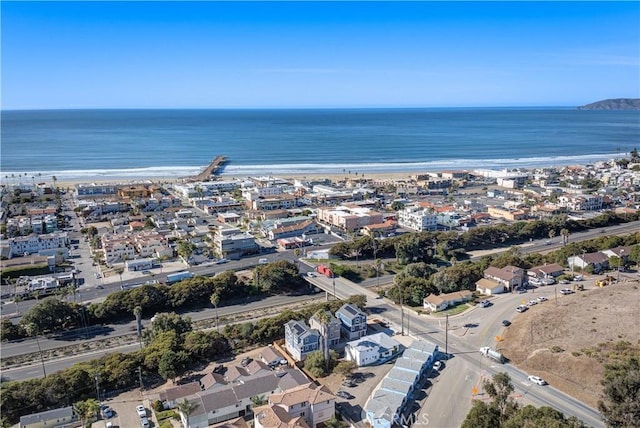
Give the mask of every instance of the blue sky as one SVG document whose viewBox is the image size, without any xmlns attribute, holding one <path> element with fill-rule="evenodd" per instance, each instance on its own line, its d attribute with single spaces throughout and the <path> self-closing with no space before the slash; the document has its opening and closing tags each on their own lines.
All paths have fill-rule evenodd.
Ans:
<svg viewBox="0 0 640 428">
<path fill-rule="evenodd" d="M 1 2 L 1 33 L 2 109 L 95 108 L 226 108 L 568 106 L 580 105 L 606 98 L 640 97 L 640 2 L 388 2 L 67 2 Z"/>
</svg>

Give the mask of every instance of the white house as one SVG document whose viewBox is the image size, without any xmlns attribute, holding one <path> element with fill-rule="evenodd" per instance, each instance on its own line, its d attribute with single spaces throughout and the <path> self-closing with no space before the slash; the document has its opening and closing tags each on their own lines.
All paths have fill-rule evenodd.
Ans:
<svg viewBox="0 0 640 428">
<path fill-rule="evenodd" d="M 385 333 L 375 333 L 347 343 L 345 347 L 345 360 L 354 362 L 360 367 L 385 362 L 394 356 L 403 349 L 402 345 Z"/>
</svg>

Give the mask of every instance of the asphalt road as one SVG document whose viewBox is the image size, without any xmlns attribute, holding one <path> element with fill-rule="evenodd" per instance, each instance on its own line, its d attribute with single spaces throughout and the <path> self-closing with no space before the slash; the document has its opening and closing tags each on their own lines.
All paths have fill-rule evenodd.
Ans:
<svg viewBox="0 0 640 428">
<path fill-rule="evenodd" d="M 371 318 L 375 317 L 389 323 L 392 331 L 408 334 L 415 338 L 427 340 L 438 345 L 442 352 L 448 351 L 452 358 L 447 361 L 442 378 L 438 378 L 438 385 L 434 386 L 423 410 L 432 426 L 452 427 L 461 425 L 471 405 L 472 387 L 480 384 L 482 378 L 501 372 L 507 372 L 510 376 L 520 399 L 538 406 L 550 406 L 559 410 L 568 415 L 576 416 L 589 425 L 595 427 L 605 427 L 598 412 L 551 386 L 539 387 L 526 381 L 528 374 L 508 364 L 498 364 L 480 354 L 478 349 L 482 346 L 494 346 L 495 338 L 502 330 L 501 319 L 509 319 L 517 323 L 517 313 L 514 308 L 523 300 L 527 301 L 542 294 L 541 292 L 522 294 L 509 294 L 493 297 L 494 304 L 488 308 L 477 307 L 464 314 L 450 318 L 448 333 L 444 319 L 417 315 L 413 311 L 404 310 L 404 323 L 400 308 L 386 299 L 381 299 L 373 292 L 341 278 L 335 278 L 335 290 L 340 299 L 353 295 L 362 294 L 367 295 L 367 306 L 371 314 Z M 317 276 L 308 280 L 320 288 L 332 292 L 334 285 L 334 279 Z M 546 295 L 550 300 L 541 304 L 553 304 L 553 295 Z M 545 293 L 552 292 L 554 286 L 544 287 Z M 476 327 L 464 327 L 472 324 Z M 455 372 L 451 376 L 446 372 Z M 461 400 L 452 400 L 453 396 Z"/>
</svg>

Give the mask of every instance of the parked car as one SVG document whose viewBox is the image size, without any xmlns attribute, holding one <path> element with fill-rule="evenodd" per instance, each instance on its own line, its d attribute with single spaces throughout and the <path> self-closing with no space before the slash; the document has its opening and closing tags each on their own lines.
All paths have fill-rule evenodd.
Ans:
<svg viewBox="0 0 640 428">
<path fill-rule="evenodd" d="M 141 420 L 141 426 L 144 428 L 148 428 L 150 426 L 147 417 L 142 417 Z"/>
<path fill-rule="evenodd" d="M 253 359 L 249 357 L 246 357 L 241 360 L 241 365 L 244 367 L 251 363 L 253 360 Z"/>
<path fill-rule="evenodd" d="M 566 280 L 561 280 L 559 283 L 564 285 L 569 284 L 570 284 L 570 281 Z"/>
<path fill-rule="evenodd" d="M 354 396 L 346 391 L 342 390 L 340 390 L 335 394 L 338 396 L 344 399 L 350 400 L 351 399 L 355 398 Z"/>
<path fill-rule="evenodd" d="M 351 379 L 346 379 L 342 382 L 342 386 L 351 387 L 355 387 L 356 385 L 356 383 Z"/>
<path fill-rule="evenodd" d="M 102 409 L 102 410 L 104 417 L 108 419 L 113 417 L 114 416 L 114 412 L 110 407 L 106 406 Z"/>
<path fill-rule="evenodd" d="M 522 313 L 529 309 L 528 308 L 528 307 L 524 305 L 520 305 L 516 307 L 516 311 L 520 313 Z"/>
<path fill-rule="evenodd" d="M 147 415 L 145 407 L 143 405 L 139 405 L 135 407 L 138 414 L 141 418 L 146 418 Z"/>
<path fill-rule="evenodd" d="M 503 320 L 502 323 L 503 326 L 507 327 L 511 325 L 511 322 L 508 320 Z"/>
<path fill-rule="evenodd" d="M 521 287 L 517 289 L 518 294 L 523 294 L 527 293 L 527 292 L 526 288 L 522 287 Z"/>
<path fill-rule="evenodd" d="M 215 373 L 219 374 L 224 372 L 224 365 L 222 364 L 218 364 L 220 365 L 216 365 L 213 370 L 213 373 Z"/>
<path fill-rule="evenodd" d="M 537 376 L 530 375 L 527 379 L 531 382 L 532 382 L 538 385 L 547 385 L 547 382 L 543 379 Z"/>
<path fill-rule="evenodd" d="M 563 288 L 560 292 L 561 292 L 561 294 L 565 295 L 572 294 L 573 292 L 572 290 L 567 288 Z"/>
<path fill-rule="evenodd" d="M 440 361 L 436 361 L 433 366 L 434 369 L 438 371 L 442 369 L 443 367 L 443 363 Z"/>
<path fill-rule="evenodd" d="M 224 258 L 223 258 L 216 260 L 216 264 L 220 264 L 227 263 L 228 260 Z"/>
<path fill-rule="evenodd" d="M 492 304 L 487 300 L 481 300 L 483 301 L 479 302 L 479 306 L 483 308 L 489 307 Z"/>
<path fill-rule="evenodd" d="M 538 302 L 543 302 L 548 300 L 547 297 L 543 296 L 540 296 L 537 298 Z"/>
<path fill-rule="evenodd" d="M 532 300 L 528 302 L 527 303 L 526 305 L 530 307 L 538 304 L 538 301 L 536 300 Z"/>
<path fill-rule="evenodd" d="M 584 279 L 582 275 L 577 275 L 574 277 L 574 281 L 582 281 Z"/>
</svg>

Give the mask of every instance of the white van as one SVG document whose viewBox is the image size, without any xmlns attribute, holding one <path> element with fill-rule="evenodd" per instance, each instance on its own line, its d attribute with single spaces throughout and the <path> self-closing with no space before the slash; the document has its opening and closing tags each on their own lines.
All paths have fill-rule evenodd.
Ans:
<svg viewBox="0 0 640 428">
<path fill-rule="evenodd" d="M 266 258 L 260 258 L 259 260 L 259 264 L 268 264 L 268 259 Z"/>
</svg>

